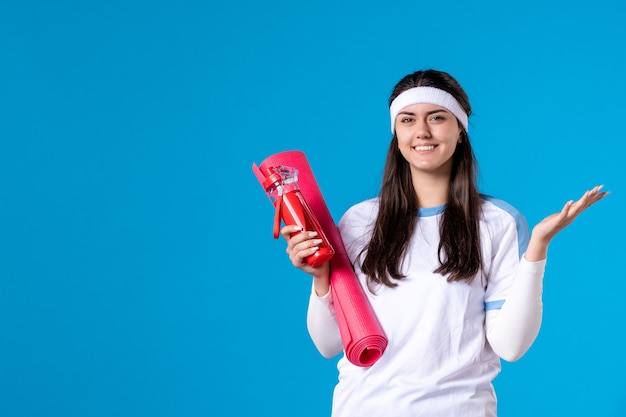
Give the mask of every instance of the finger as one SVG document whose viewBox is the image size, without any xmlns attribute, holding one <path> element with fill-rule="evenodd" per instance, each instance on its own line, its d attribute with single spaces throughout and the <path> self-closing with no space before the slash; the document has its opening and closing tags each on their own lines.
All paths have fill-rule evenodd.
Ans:
<svg viewBox="0 0 626 417">
<path fill-rule="evenodd" d="M 589 196 L 591 200 L 598 198 L 601 198 L 607 194 L 609 193 L 603 192 L 602 192 L 604 185 L 598 185 L 589 191 Z"/>
<path fill-rule="evenodd" d="M 561 211 L 558 215 L 560 221 L 566 220 L 567 218 L 571 216 L 572 211 L 575 204 L 573 200 L 570 200 L 566 202 Z"/>
<path fill-rule="evenodd" d="M 297 264 L 302 265 L 306 264 L 306 258 L 307 258 L 312 255 L 318 250 L 319 250 L 319 246 L 318 245 L 314 245 L 304 249 L 296 251 L 293 252 L 295 253 L 294 258 L 298 261 L 293 264 L 297 266 L 299 265 Z"/>
<path fill-rule="evenodd" d="M 585 210 L 585 209 L 589 207 L 590 203 L 590 195 L 592 195 L 588 192 L 580 199 L 572 204 L 572 208 L 568 214 L 568 217 L 572 220 Z"/>
<path fill-rule="evenodd" d="M 283 227 L 280 232 L 282 237 L 287 241 L 287 246 L 285 250 L 287 254 L 291 254 L 295 245 L 301 242 L 303 238 L 300 235 L 303 233 L 298 233 L 303 229 L 299 226 L 295 225 L 288 225 Z"/>
<path fill-rule="evenodd" d="M 322 239 L 316 239 L 312 238 L 304 241 L 294 246 L 293 245 L 293 249 L 289 254 L 290 259 L 295 267 L 301 267 L 306 265 L 306 258 L 314 254 L 319 249 L 319 245 L 323 242 Z"/>
<path fill-rule="evenodd" d="M 315 231 L 306 232 L 298 233 L 292 236 L 287 238 L 288 244 L 286 251 L 290 254 L 292 251 L 296 251 L 309 248 L 313 244 L 309 242 L 317 237 L 318 233 Z"/>
<path fill-rule="evenodd" d="M 598 185 L 587 191 L 582 195 L 580 199 L 571 205 L 571 208 L 568 212 L 567 216 L 571 221 L 581 213 L 589 207 L 604 197 L 609 193 L 605 192 L 600 192 L 604 185 Z"/>
<path fill-rule="evenodd" d="M 289 240 L 292 234 L 303 230 L 301 226 L 295 225 L 285 225 L 280 231 L 280 233 L 285 240 Z"/>
<path fill-rule="evenodd" d="M 587 208 L 596 202 L 605 197 L 608 193 L 601 191 L 604 186 L 602 185 L 597 185 L 590 190 L 586 191 L 579 201 L 579 205 L 582 206 L 583 210 Z"/>
<path fill-rule="evenodd" d="M 592 204 L 607 196 L 610 192 L 602 191 L 604 185 L 600 185 L 595 187 L 594 188 L 594 192 L 592 196 L 591 203 Z"/>
<path fill-rule="evenodd" d="M 588 201 L 587 206 L 588 207 L 589 207 L 599 201 L 605 197 L 610 193 L 608 192 L 602 192 L 595 195 Z"/>
<path fill-rule="evenodd" d="M 312 237 L 293 246 L 293 250 L 296 252 L 307 252 L 306 256 L 310 256 L 311 248 L 315 248 L 319 249 L 319 245 L 322 243 L 322 239 Z M 315 232 L 310 232 L 311 235 Z M 312 251 L 315 252 L 315 250 Z"/>
<path fill-rule="evenodd" d="M 577 213 L 581 211 L 585 206 L 587 204 L 590 193 L 590 191 L 585 191 L 585 193 L 576 201 L 572 203 L 572 207 L 574 212 Z"/>
<path fill-rule="evenodd" d="M 585 200 L 585 204 L 587 208 L 588 207 L 596 201 L 600 194 L 600 191 L 603 187 L 603 185 L 597 185 L 587 192 Z"/>
<path fill-rule="evenodd" d="M 290 239 L 290 243 L 295 247 L 300 245 L 304 242 L 308 241 L 317 237 L 318 233 L 315 231 L 303 231 L 302 233 L 298 233 L 292 237 Z M 307 247 L 309 246 L 304 246 Z"/>
<path fill-rule="evenodd" d="M 584 208 L 588 207 L 589 203 L 594 197 L 602 186 L 597 186 L 589 190 L 587 190 L 575 204 L 577 209 L 580 208 L 584 209 Z"/>
<path fill-rule="evenodd" d="M 318 245 L 322 243 L 322 239 L 319 239 L 317 231 L 305 232 L 299 233 L 290 241 L 293 243 L 293 250 L 297 252 L 299 251 L 308 250 L 310 247 Z"/>
</svg>

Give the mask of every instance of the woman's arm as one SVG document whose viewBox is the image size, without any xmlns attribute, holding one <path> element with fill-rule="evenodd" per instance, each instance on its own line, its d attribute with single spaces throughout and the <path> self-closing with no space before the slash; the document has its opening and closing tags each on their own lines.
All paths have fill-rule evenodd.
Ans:
<svg viewBox="0 0 626 417">
<path fill-rule="evenodd" d="M 281 228 L 281 234 L 287 242 L 287 247 L 286 251 L 293 265 L 303 271 L 312 276 L 313 281 L 307 314 L 307 326 L 310 336 L 319 352 L 327 359 L 338 354 L 343 350 L 343 346 L 336 319 L 330 287 L 330 266 L 328 262 L 318 267 L 312 267 L 305 262 L 305 258 L 314 253 L 319 247 L 321 240 L 317 238 L 317 233 L 304 231 L 298 226 L 289 225 Z"/>
<path fill-rule="evenodd" d="M 530 262 L 523 257 L 519 265 L 514 281 L 505 302 L 500 309 L 488 310 L 485 318 L 486 337 L 495 353 L 503 359 L 510 362 L 517 360 L 522 357 L 535 340 L 541 326 L 543 306 L 542 301 L 542 284 L 546 260 L 535 262 Z"/>
<path fill-rule="evenodd" d="M 326 358 L 330 358 L 335 356 L 343 351 L 343 344 L 336 319 L 332 296 L 330 292 L 322 296 L 317 295 L 314 289 L 311 292 L 307 314 L 307 329 L 312 340 L 321 355 Z"/>
<path fill-rule="evenodd" d="M 505 303 L 500 310 L 491 310 L 486 313 L 486 335 L 491 346 L 500 357 L 508 361 L 514 361 L 520 358 L 533 343 L 539 331 L 542 318 L 542 284 L 546 261 L 548 246 L 556 234 L 572 223 L 577 216 L 590 206 L 606 196 L 609 192 L 601 192 L 602 186 L 597 186 L 587 192 L 576 202 L 570 201 L 566 203 L 561 212 L 548 216 L 534 227 L 527 250 L 520 264 L 513 284 Z"/>
</svg>

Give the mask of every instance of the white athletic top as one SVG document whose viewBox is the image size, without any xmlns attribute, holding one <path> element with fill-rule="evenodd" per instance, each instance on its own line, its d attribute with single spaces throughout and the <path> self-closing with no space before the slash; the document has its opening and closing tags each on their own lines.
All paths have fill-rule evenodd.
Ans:
<svg viewBox="0 0 626 417">
<path fill-rule="evenodd" d="M 472 282 L 447 282 L 446 277 L 432 272 L 438 267 L 439 222 L 444 206 L 419 210 L 419 218 L 403 266 L 404 277 L 394 289 L 381 285 L 366 293 L 388 339 L 388 345 L 382 357 L 373 365 L 367 368 L 356 366 L 343 357 L 338 362 L 339 380 L 333 394 L 332 417 L 420 417 L 496 417 L 496 400 L 492 382 L 501 369 L 500 360 L 488 340 L 495 346 L 499 343 L 511 352 L 511 360 L 515 360 L 523 354 L 535 338 L 541 321 L 541 289 L 545 260 L 535 263 L 520 261 L 528 243 L 529 230 L 525 220 L 518 211 L 503 201 L 482 195 L 482 216 L 480 226 L 484 273 L 479 273 Z M 369 239 L 378 209 L 378 199 L 371 199 L 355 205 L 346 212 L 338 225 L 349 257 L 364 288 L 367 280 L 359 267 L 358 255 Z M 320 298 L 312 292 L 307 322 L 312 339 L 322 354 L 327 357 L 335 356 L 342 349 L 330 293 Z M 509 311 L 507 322 L 499 311 L 510 292 L 514 281 L 524 281 L 527 288 L 512 291 L 530 299 L 518 303 L 523 311 Z M 493 330 L 495 343 L 485 330 L 499 325 L 500 329 Z"/>
</svg>

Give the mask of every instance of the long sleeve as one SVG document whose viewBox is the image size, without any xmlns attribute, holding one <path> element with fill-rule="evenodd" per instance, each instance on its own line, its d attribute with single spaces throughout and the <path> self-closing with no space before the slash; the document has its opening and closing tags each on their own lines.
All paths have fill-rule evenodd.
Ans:
<svg viewBox="0 0 626 417">
<path fill-rule="evenodd" d="M 542 321 L 543 305 L 542 300 L 543 282 L 546 260 L 531 263 L 522 257 L 516 275 L 505 302 L 499 310 L 489 310 L 486 314 L 486 336 L 495 353 L 505 360 L 510 362 L 515 361 L 522 357 L 537 337 Z"/>
<path fill-rule="evenodd" d="M 331 292 L 330 290 L 326 295 L 318 296 L 313 289 L 310 296 L 307 314 L 307 327 L 312 340 L 321 355 L 327 358 L 331 358 L 342 352 L 343 346 L 334 310 Z"/>
</svg>

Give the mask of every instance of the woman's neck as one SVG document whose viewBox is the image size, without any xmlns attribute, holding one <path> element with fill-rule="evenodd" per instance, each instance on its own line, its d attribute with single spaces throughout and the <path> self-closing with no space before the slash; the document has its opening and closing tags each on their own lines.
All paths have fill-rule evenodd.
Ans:
<svg viewBox="0 0 626 417">
<path fill-rule="evenodd" d="M 413 181 L 413 185 L 416 195 L 418 203 L 418 208 L 427 208 L 440 206 L 446 204 L 448 199 L 449 176 L 433 175 L 426 173 L 421 173 L 417 175 L 414 173 L 412 177 Z"/>
</svg>

